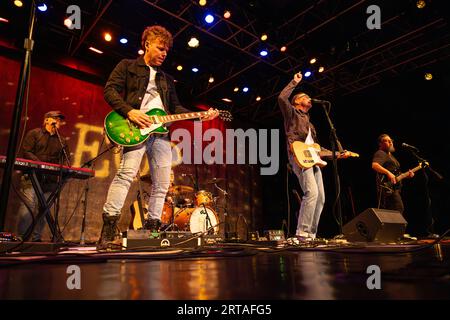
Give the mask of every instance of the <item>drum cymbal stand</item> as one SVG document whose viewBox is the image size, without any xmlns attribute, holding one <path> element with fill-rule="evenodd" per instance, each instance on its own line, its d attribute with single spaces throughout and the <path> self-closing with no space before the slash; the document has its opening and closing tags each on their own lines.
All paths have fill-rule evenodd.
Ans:
<svg viewBox="0 0 450 320">
<path fill-rule="evenodd" d="M 227 191 L 219 187 L 215 181 L 214 186 L 214 187 L 222 193 L 225 198 L 225 205 L 223 209 L 224 209 L 224 227 L 225 239 L 228 239 L 229 237 L 229 230 L 227 220 L 228 213 L 227 210 L 228 197 L 229 195 Z"/>
</svg>

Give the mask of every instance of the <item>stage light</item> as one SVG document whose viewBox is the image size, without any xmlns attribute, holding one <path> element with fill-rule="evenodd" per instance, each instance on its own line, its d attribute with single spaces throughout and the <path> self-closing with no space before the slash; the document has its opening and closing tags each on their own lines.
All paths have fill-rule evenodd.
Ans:
<svg viewBox="0 0 450 320">
<path fill-rule="evenodd" d="M 138 52 L 139 55 L 143 55 L 144 54 L 144 50 L 140 49 Z"/>
<path fill-rule="evenodd" d="M 194 67 L 191 69 L 194 73 L 196 73 L 200 70 L 198 68 Z"/>
<path fill-rule="evenodd" d="M 178 65 L 176 69 L 179 71 L 182 71 L 183 67 L 182 65 Z"/>
<path fill-rule="evenodd" d="M 214 16 L 211 14 L 207 14 L 204 19 L 206 23 L 207 22 L 209 24 L 213 23 L 214 21 Z"/>
<path fill-rule="evenodd" d="M 233 90 L 234 92 L 238 92 L 239 90 L 238 86 L 237 88 L 236 86 Z"/>
<path fill-rule="evenodd" d="M 310 71 L 306 71 L 304 74 L 304 75 L 306 78 L 310 77 L 312 73 Z"/>
<path fill-rule="evenodd" d="M 110 42 L 112 39 L 112 37 L 110 33 L 105 33 L 104 36 L 104 40 L 108 42 Z"/>
<path fill-rule="evenodd" d="M 249 91 L 249 88 L 247 87 L 245 87 L 241 90 L 246 93 L 247 92 Z"/>
<path fill-rule="evenodd" d="M 213 83 L 215 79 L 211 76 L 208 81 L 209 83 Z"/>
<path fill-rule="evenodd" d="M 433 76 L 431 73 L 426 73 L 424 76 L 426 81 L 432 80 Z"/>
<path fill-rule="evenodd" d="M 286 46 L 282 46 L 280 49 L 281 52 L 285 52 L 287 49 L 287 47 Z"/>
<path fill-rule="evenodd" d="M 126 38 L 122 38 L 118 41 L 120 41 L 120 43 L 124 44 L 128 43 L 128 40 Z"/>
<path fill-rule="evenodd" d="M 68 18 L 67 17 L 64 21 L 64 25 L 68 28 L 70 28 L 72 24 L 72 20 Z"/>
<path fill-rule="evenodd" d="M 93 47 L 89 47 L 89 51 L 90 50 L 99 54 L 103 54 L 103 51 L 100 50 Z"/>
<path fill-rule="evenodd" d="M 9 23 L 9 20 L 4 18 L 0 17 L 0 22 Z"/>
<path fill-rule="evenodd" d="M 45 3 L 41 3 L 37 5 L 38 10 L 42 12 L 48 11 L 47 10 L 48 8 L 46 4 Z"/>
<path fill-rule="evenodd" d="M 199 45 L 199 40 L 197 38 L 193 37 L 191 37 L 188 43 L 188 46 L 194 48 L 198 47 Z"/>
<path fill-rule="evenodd" d="M 263 41 L 266 41 L 268 38 L 267 34 L 262 34 L 260 39 Z"/>
<path fill-rule="evenodd" d="M 265 49 L 264 49 L 260 51 L 260 55 L 263 56 L 263 57 L 268 55 L 268 51 Z"/>
<path fill-rule="evenodd" d="M 318 72 L 321 73 L 324 71 L 324 67 L 322 65 L 320 68 L 319 66 Z"/>
<path fill-rule="evenodd" d="M 232 100 L 228 98 L 222 98 L 222 101 L 228 102 L 232 102 Z"/>
<path fill-rule="evenodd" d="M 224 15 L 223 15 L 225 19 L 229 19 L 231 16 L 231 12 L 228 10 L 227 9 L 224 13 Z"/>
<path fill-rule="evenodd" d="M 261 99 L 260 95 L 259 97 L 258 95 L 256 98 L 256 101 L 260 101 Z"/>
<path fill-rule="evenodd" d="M 426 1 L 422 0 L 418 0 L 416 4 L 417 8 L 422 9 L 426 6 Z"/>
<path fill-rule="evenodd" d="M 312 58 L 310 61 L 310 64 L 313 64 L 317 62 L 317 59 L 316 58 Z"/>
<path fill-rule="evenodd" d="M 198 2 L 200 6 L 204 6 L 208 3 L 207 2 L 206 0 L 199 0 L 199 2 Z"/>
<path fill-rule="evenodd" d="M 23 2 L 19 0 L 15 0 L 14 2 L 14 6 L 15 5 L 18 7 L 22 7 L 23 6 Z"/>
</svg>

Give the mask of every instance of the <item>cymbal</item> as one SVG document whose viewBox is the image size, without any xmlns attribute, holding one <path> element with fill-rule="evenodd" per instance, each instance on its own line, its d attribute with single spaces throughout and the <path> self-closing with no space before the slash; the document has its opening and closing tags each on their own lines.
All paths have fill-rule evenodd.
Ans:
<svg viewBox="0 0 450 320">
<path fill-rule="evenodd" d="M 224 181 L 226 180 L 223 178 L 214 178 L 210 180 L 205 182 L 205 184 L 213 184 Z"/>
<path fill-rule="evenodd" d="M 183 193 L 192 192 L 194 191 L 193 187 L 182 185 L 175 185 L 169 188 L 169 192 L 174 193 Z"/>
</svg>

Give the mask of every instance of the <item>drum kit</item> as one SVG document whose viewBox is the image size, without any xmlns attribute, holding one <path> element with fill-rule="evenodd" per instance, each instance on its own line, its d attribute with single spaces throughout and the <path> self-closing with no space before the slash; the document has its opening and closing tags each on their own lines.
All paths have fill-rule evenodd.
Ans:
<svg viewBox="0 0 450 320">
<path fill-rule="evenodd" d="M 194 183 L 196 188 L 186 185 L 172 185 L 169 189 L 165 201 L 161 217 L 161 221 L 164 231 L 189 231 L 193 233 L 202 232 L 209 232 L 212 234 L 218 234 L 219 230 L 218 200 L 222 197 L 214 196 L 213 193 L 206 190 L 200 190 L 196 191 L 198 183 Z M 214 178 L 206 183 L 208 185 L 213 185 L 223 196 L 227 196 L 227 192 L 216 184 L 225 180 L 221 178 Z M 147 181 L 144 175 L 140 181 Z"/>
</svg>

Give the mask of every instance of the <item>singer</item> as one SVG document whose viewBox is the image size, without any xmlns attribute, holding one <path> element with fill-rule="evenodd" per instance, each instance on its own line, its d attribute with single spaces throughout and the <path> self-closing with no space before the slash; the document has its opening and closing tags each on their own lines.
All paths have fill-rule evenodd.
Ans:
<svg viewBox="0 0 450 320">
<path fill-rule="evenodd" d="M 296 162 L 289 146 L 295 141 L 301 141 L 309 144 L 314 142 L 318 143 L 315 126 L 310 122 L 309 110 L 312 108 L 311 98 L 305 93 L 302 92 L 295 94 L 290 101 L 289 97 L 302 79 L 302 73 L 297 73 L 291 81 L 281 92 L 278 98 L 278 102 L 284 119 L 284 124 L 287 142 L 288 158 L 294 172 L 297 177 L 303 193 L 300 210 L 299 211 L 296 232 L 297 239 L 301 242 L 308 242 L 313 241 L 316 237 L 320 217 L 325 201 L 325 195 L 321 170 L 317 165 L 308 169 L 301 169 Z"/>
<path fill-rule="evenodd" d="M 44 116 L 43 126 L 29 131 L 25 136 L 21 150 L 20 157 L 32 160 L 59 164 L 64 162 L 63 155 L 63 148 L 55 131 L 61 127 L 61 121 L 66 117 L 59 111 L 49 111 Z M 37 216 L 38 200 L 29 177 L 26 173 L 21 176 L 21 192 L 27 205 L 33 209 L 33 215 Z M 23 238 L 28 234 L 27 230 L 31 227 L 33 220 L 29 211 L 23 202 L 18 209 L 18 235 Z M 39 174 L 38 178 L 44 192 L 46 199 L 58 187 L 58 177 L 54 175 Z M 45 223 L 45 217 L 43 215 L 39 221 L 35 221 L 31 236 L 31 241 L 41 241 L 41 236 Z M 68 146 L 63 138 L 65 152 L 69 154 Z"/>
<path fill-rule="evenodd" d="M 386 209 L 399 211 L 403 214 L 404 210 L 404 206 L 401 195 L 401 182 L 396 181 L 396 176 L 400 174 L 400 164 L 393 154 L 395 151 L 394 143 L 388 134 L 381 134 L 378 138 L 378 144 L 379 148 L 375 153 L 372 160 L 372 169 L 377 173 L 376 176 L 377 191 L 378 207 Z M 414 174 L 411 170 L 409 173 L 408 178 L 412 178 Z"/>
</svg>

